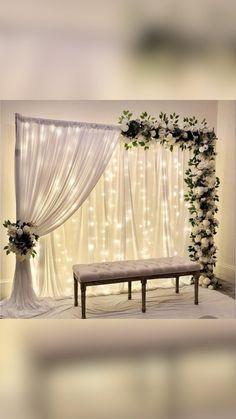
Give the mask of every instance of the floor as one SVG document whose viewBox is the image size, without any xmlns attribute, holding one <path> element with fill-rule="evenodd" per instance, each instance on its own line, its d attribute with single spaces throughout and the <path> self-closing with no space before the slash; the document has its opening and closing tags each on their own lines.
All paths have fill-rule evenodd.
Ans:
<svg viewBox="0 0 236 419">
<path fill-rule="evenodd" d="M 180 319 L 235 318 L 235 311 L 236 307 L 235 300 L 222 292 L 211 290 L 199 287 L 199 305 L 194 305 L 193 300 L 193 286 L 188 286 L 184 286 L 180 289 L 180 293 L 176 295 L 173 288 L 159 289 L 151 290 L 147 292 L 147 309 L 146 313 L 141 313 L 141 297 L 140 292 L 134 292 L 132 296 L 132 300 L 128 300 L 126 293 L 115 295 L 107 295 L 91 297 L 87 297 L 86 306 L 87 319 L 120 319 L 124 318 L 151 319 Z M 78 307 L 74 307 L 72 298 L 57 300 L 54 306 L 52 306 L 49 312 L 43 314 L 37 315 L 37 318 L 52 318 L 77 319 L 81 317 L 80 301 Z"/>
<path fill-rule="evenodd" d="M 219 282 L 221 285 L 221 289 L 220 287 L 218 291 L 219 291 L 224 294 L 230 297 L 235 299 L 235 283 L 232 281 L 227 281 L 220 279 L 219 278 Z"/>
</svg>

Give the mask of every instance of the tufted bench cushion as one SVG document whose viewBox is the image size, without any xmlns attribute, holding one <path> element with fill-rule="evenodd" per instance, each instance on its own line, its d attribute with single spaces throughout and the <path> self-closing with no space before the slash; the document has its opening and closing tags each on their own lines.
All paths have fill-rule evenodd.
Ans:
<svg viewBox="0 0 236 419">
<path fill-rule="evenodd" d="M 179 293 L 179 276 L 193 275 L 195 286 L 195 296 L 194 300 L 195 304 L 198 304 L 198 279 L 200 272 L 200 266 L 199 264 L 180 257 L 167 257 L 165 258 L 157 258 L 138 260 L 133 260 L 84 264 L 77 264 L 73 266 L 75 307 L 78 305 L 78 282 L 80 283 L 81 293 L 81 300 L 82 318 L 86 318 L 85 312 L 86 292 L 86 287 L 89 286 L 124 282 L 128 282 L 128 298 L 131 299 L 131 287 L 132 281 L 141 281 L 142 285 L 142 311 L 146 312 L 146 283 L 148 279 L 163 278 L 176 278 L 176 293 Z"/>
<path fill-rule="evenodd" d="M 199 271 L 200 267 L 198 263 L 189 261 L 180 257 L 168 257 L 164 258 L 160 258 L 139 260 L 133 260 L 109 262 L 86 264 L 78 264 L 73 266 L 73 271 L 80 283 L 93 281 L 117 279 L 122 278 L 137 277 L 167 274 L 175 274 L 180 272 Z"/>
</svg>

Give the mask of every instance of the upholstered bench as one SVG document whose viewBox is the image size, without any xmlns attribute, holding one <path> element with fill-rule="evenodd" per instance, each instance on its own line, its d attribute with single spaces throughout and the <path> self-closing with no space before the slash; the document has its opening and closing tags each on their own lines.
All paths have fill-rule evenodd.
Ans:
<svg viewBox="0 0 236 419">
<path fill-rule="evenodd" d="M 132 281 L 141 281 L 142 287 L 142 312 L 146 312 L 146 284 L 148 279 L 167 278 L 176 278 L 175 292 L 179 294 L 179 277 L 190 275 L 194 277 L 194 303 L 198 305 L 198 281 L 200 273 L 200 265 L 195 262 L 191 262 L 183 258 L 177 257 L 167 257 L 163 258 L 149 259 L 140 260 L 108 262 L 85 264 L 78 264 L 73 266 L 74 288 L 74 305 L 78 307 L 78 282 L 80 283 L 81 295 L 81 301 L 82 319 L 86 319 L 86 287 L 89 286 L 128 282 L 128 299 L 131 299 L 132 289 Z"/>
</svg>

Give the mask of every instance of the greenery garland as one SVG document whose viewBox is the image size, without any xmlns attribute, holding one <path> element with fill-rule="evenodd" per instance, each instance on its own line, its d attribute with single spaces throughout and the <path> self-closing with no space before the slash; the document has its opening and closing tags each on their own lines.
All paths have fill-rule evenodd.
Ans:
<svg viewBox="0 0 236 419">
<path fill-rule="evenodd" d="M 214 276 L 213 270 L 216 263 L 216 247 L 214 243 L 214 237 L 219 224 L 215 216 L 218 210 L 217 205 L 219 198 L 217 192 L 220 183 L 218 178 L 215 173 L 215 158 L 216 154 L 215 147 L 217 138 L 213 129 L 208 128 L 205 118 L 199 123 L 195 117 L 183 117 L 183 126 L 179 126 L 179 116 L 175 113 L 168 115 L 165 113 L 161 112 L 158 119 L 147 114 L 147 112 L 143 112 L 138 119 L 132 119 L 133 114 L 129 110 L 125 110 L 118 120 L 121 125 L 121 132 L 125 147 L 127 150 L 131 148 L 140 146 L 147 150 L 153 144 L 158 141 L 166 148 L 172 151 L 175 146 L 179 146 L 182 150 L 187 149 L 192 151 L 192 156 L 188 163 L 188 168 L 185 174 L 185 181 L 188 187 L 188 192 L 183 196 L 189 205 L 190 218 L 189 221 L 192 227 L 191 236 L 191 243 L 189 247 L 189 255 L 191 260 L 199 262 L 201 266 L 201 274 L 199 282 L 204 288 L 214 289 L 220 286 L 217 280 Z"/>
</svg>

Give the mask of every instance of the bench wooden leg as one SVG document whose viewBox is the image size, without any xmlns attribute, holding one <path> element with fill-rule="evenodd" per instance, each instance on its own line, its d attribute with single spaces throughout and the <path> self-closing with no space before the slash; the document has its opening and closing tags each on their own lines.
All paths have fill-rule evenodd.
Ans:
<svg viewBox="0 0 236 419">
<path fill-rule="evenodd" d="M 178 295 L 179 291 L 179 276 L 176 276 L 175 289 L 175 290 Z"/>
<path fill-rule="evenodd" d="M 142 279 L 141 281 L 142 287 L 142 312 L 145 313 L 146 311 L 146 284 L 147 280 L 146 279 Z"/>
<path fill-rule="evenodd" d="M 86 319 L 86 286 L 85 284 L 81 284 L 80 286 L 81 290 L 81 317 L 82 319 Z"/>
<path fill-rule="evenodd" d="M 197 305 L 198 305 L 198 299 L 199 283 L 199 278 L 200 274 L 198 273 L 194 275 L 194 304 Z"/>
<path fill-rule="evenodd" d="M 128 299 L 131 300 L 132 296 L 132 281 L 128 281 Z"/>
<path fill-rule="evenodd" d="M 78 306 L 78 281 L 76 277 L 74 275 L 74 306 Z"/>
</svg>

